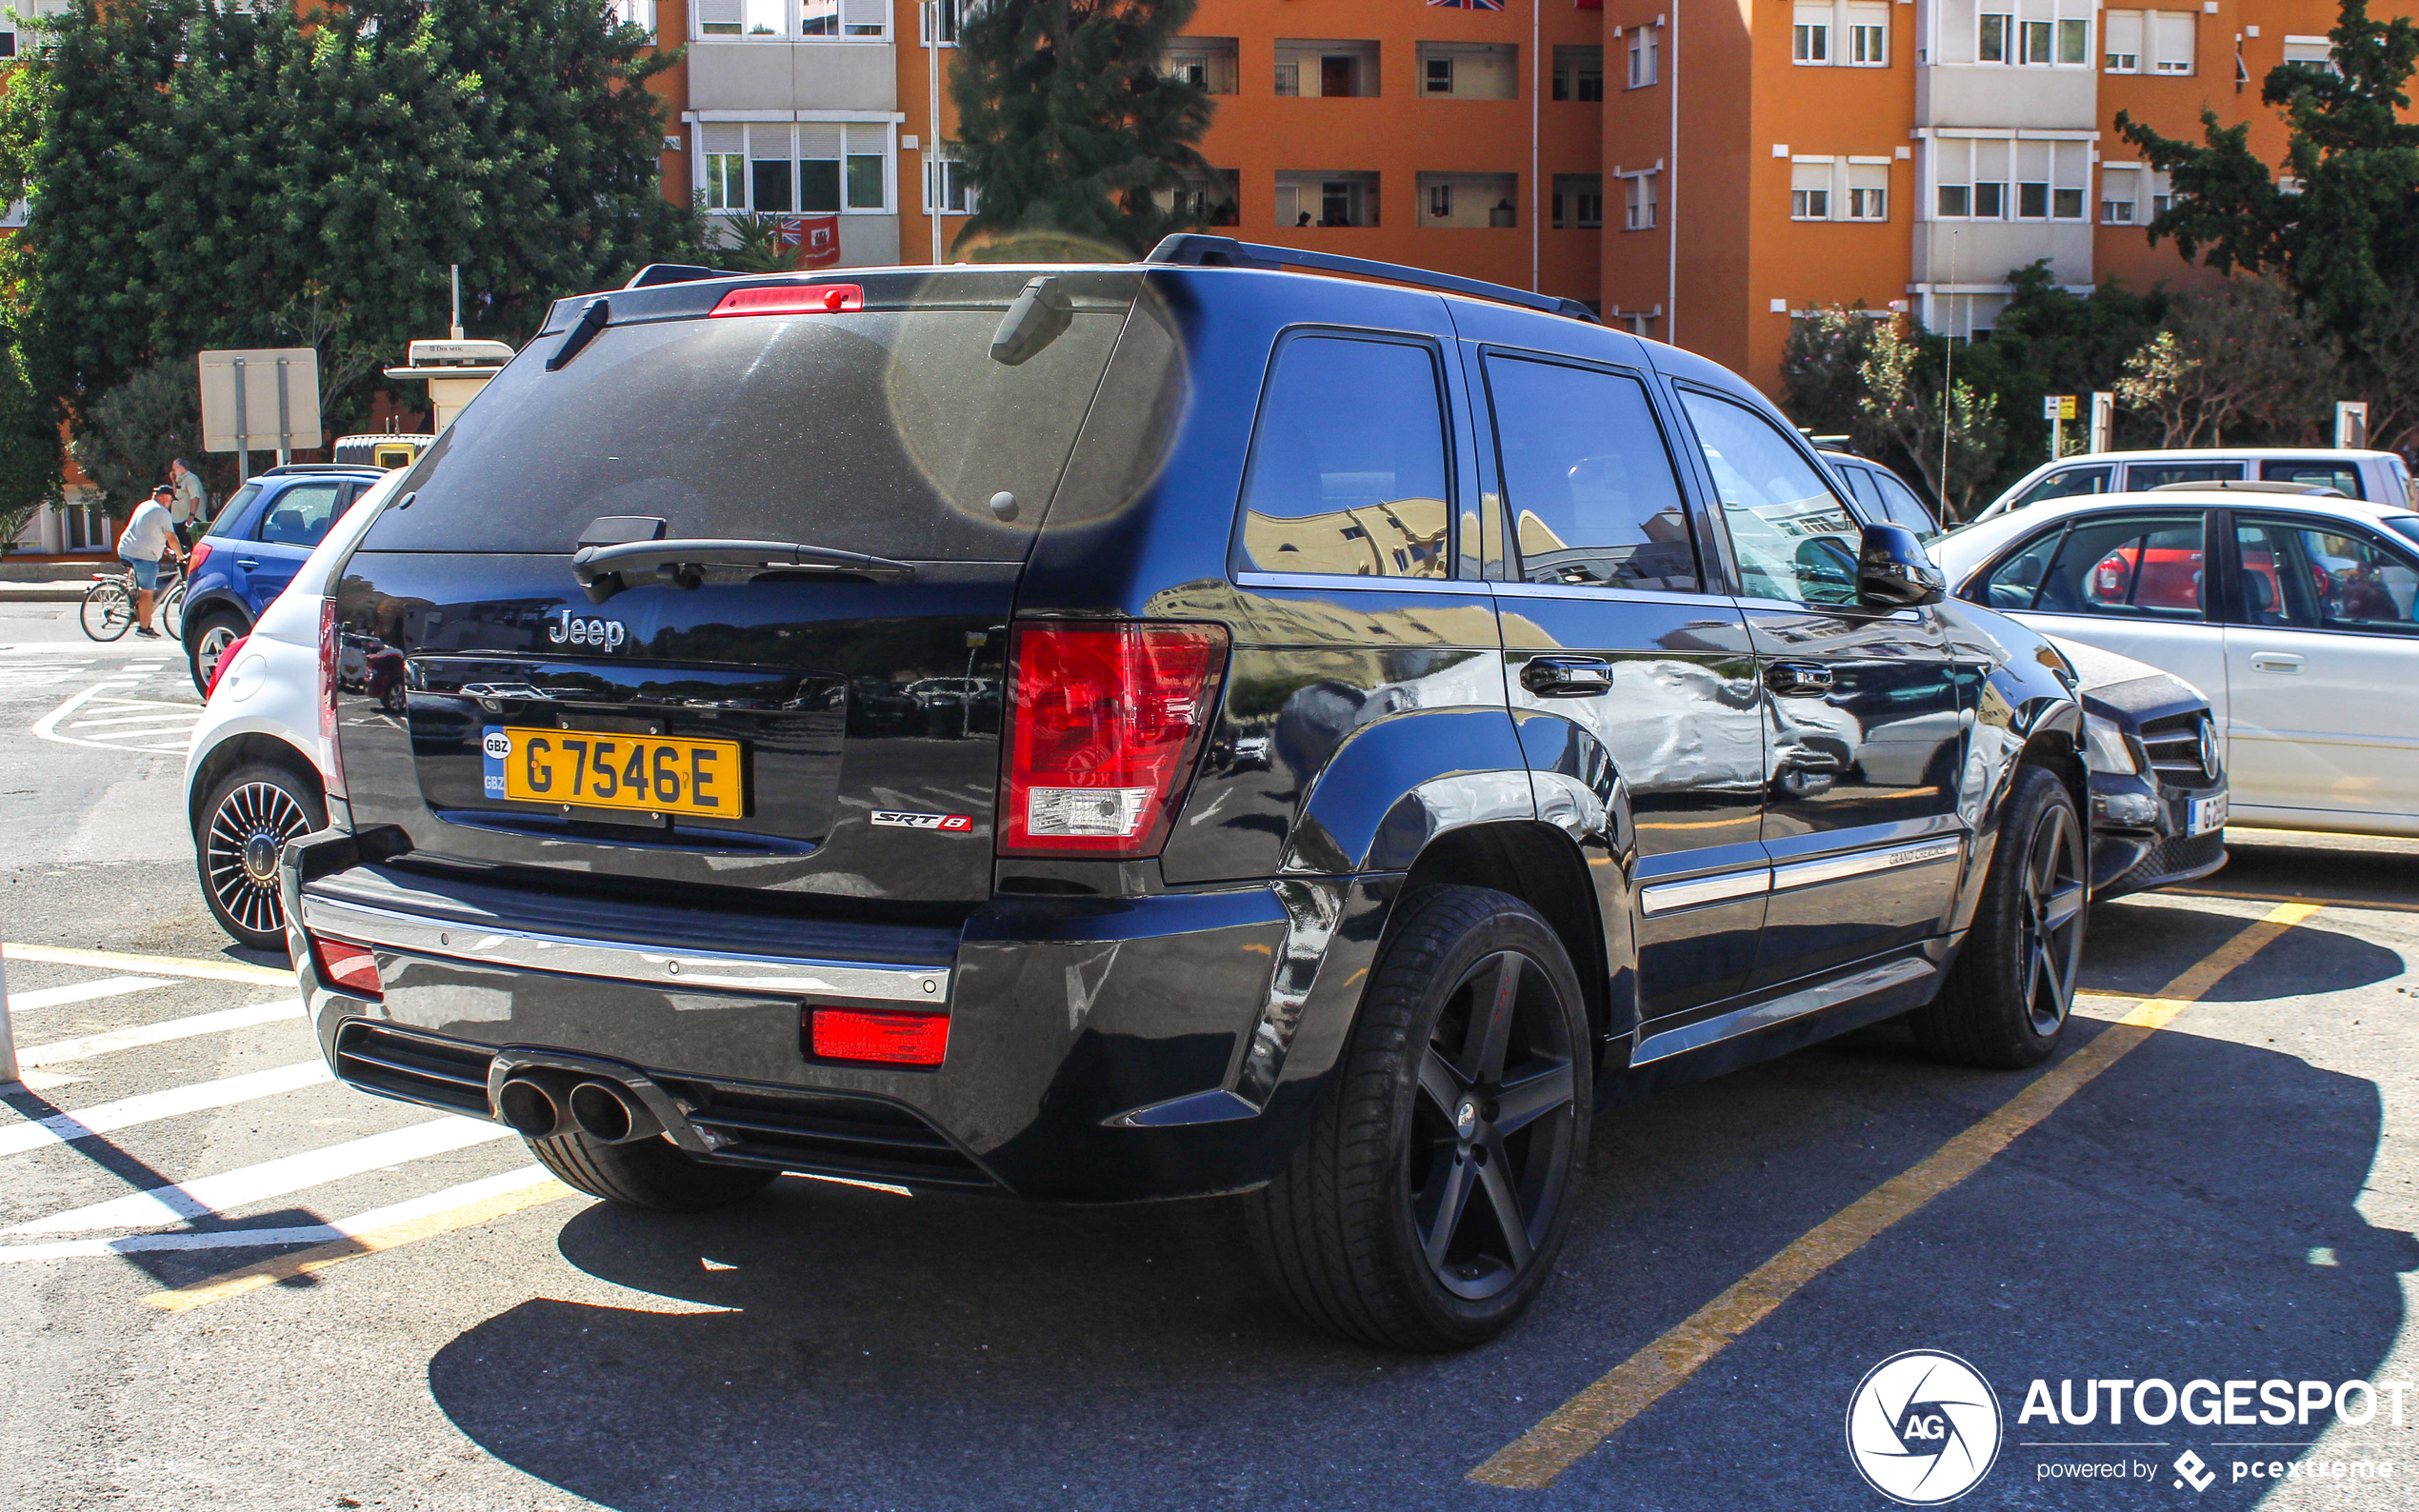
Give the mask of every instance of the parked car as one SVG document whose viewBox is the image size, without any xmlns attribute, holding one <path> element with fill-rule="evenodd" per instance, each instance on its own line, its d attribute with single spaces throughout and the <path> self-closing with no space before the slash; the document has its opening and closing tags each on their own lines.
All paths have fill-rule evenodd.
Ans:
<svg viewBox="0 0 2419 1512">
<path fill-rule="evenodd" d="M 1860 518 L 1867 521 L 1900 525 L 1928 542 L 1940 534 L 1940 526 L 1918 495 L 1888 467 L 1844 450 L 1825 448 L 1821 455 L 1846 483 Z"/>
<path fill-rule="evenodd" d="M 2419 507 L 2419 496 L 2404 460 L 2396 453 L 2372 449 L 2239 448 L 2122 451 L 2084 454 L 2043 465 L 2017 482 L 1976 516 L 1977 523 L 2046 502 L 2073 496 L 2146 491 L 2176 484 L 2256 481 L 2331 487 L 2346 497 L 2397 507 Z"/>
<path fill-rule="evenodd" d="M 1569 1221 L 1596 1101 L 1717 1071 L 1899 1014 L 1936 1055 L 1991 1067 L 2038 1064 L 2065 1029 L 2088 899 L 2082 712 L 2048 643 L 1989 608 L 1950 601 L 1910 531 L 1855 522 L 1826 466 L 1754 388 L 1707 360 L 1601 326 L 1571 303 L 1375 262 L 1178 235 L 1135 267 L 888 269 L 655 283 L 559 303 L 343 562 L 329 613 L 405 654 L 410 729 L 348 689 L 331 708 L 351 824 L 288 846 L 284 878 L 299 979 L 334 1074 L 360 1089 L 510 1124 L 565 1182 L 634 1207 L 698 1208 L 741 1201 L 786 1170 L 918 1187 L 1089 1202 L 1238 1194 L 1279 1292 L 1313 1323 L 1384 1346 L 1449 1349 L 1496 1334 L 1546 1283 Z M 837 711 L 833 696 L 966 678 L 1005 691 L 1002 725 L 946 741 Z M 474 701 L 481 724 L 424 740 L 416 712 L 429 700 Z"/>
<path fill-rule="evenodd" d="M 2082 644 L 2053 639 L 2052 643 L 2076 673 L 2076 691 L 2086 714 L 2085 764 L 2089 770 L 2091 896 L 2097 901 L 2202 877 L 2223 866 L 2228 797 L 2217 738 L 2207 700 L 2191 685 L 2148 665 Z M 1912 498 L 1911 491 L 1878 463 L 1827 450 L 1824 457 L 1844 476 L 1863 472 Z M 1854 487 L 1852 505 L 1861 522 L 1877 523 L 1867 487 Z M 1871 498 L 1889 496 L 1875 487 Z"/>
<path fill-rule="evenodd" d="M 2054 635 L 2129 656 L 2182 678 L 2206 694 L 2217 723 L 2234 818 L 2250 826 L 2388 835 L 2419 835 L 2419 719 L 2408 692 L 2419 683 L 2419 514 L 2401 504 L 2294 493 L 2162 491 L 2145 495 L 2084 496 L 2049 501 L 1949 534 L 1935 546 L 1957 596 L 1998 608 Z"/>
<path fill-rule="evenodd" d="M 286 920 L 277 884 L 277 854 L 286 841 L 345 815 L 341 798 L 330 801 L 326 780 L 328 733 L 322 728 L 322 633 L 330 574 L 403 476 L 398 472 L 359 498 L 292 574 L 299 587 L 273 599 L 246 633 L 226 643 L 214 660 L 206 710 L 195 726 L 183 779 L 202 892 L 214 919 L 235 941 L 257 949 L 282 950 L 287 945 Z"/>
<path fill-rule="evenodd" d="M 231 495 L 191 552 L 183 635 L 194 686 L 207 695 L 216 663 L 232 642 L 249 633 L 265 609 L 284 589 L 336 519 L 387 473 L 376 467 L 343 465 L 290 465 L 257 475 Z"/>
</svg>

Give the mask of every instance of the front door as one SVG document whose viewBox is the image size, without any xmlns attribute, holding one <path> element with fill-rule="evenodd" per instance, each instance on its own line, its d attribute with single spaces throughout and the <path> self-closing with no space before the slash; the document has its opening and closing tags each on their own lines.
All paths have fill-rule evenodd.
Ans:
<svg viewBox="0 0 2419 1512">
<path fill-rule="evenodd" d="M 289 584 L 359 486 L 344 480 L 307 480 L 285 488 L 263 512 L 240 558 L 247 575 L 244 589 L 256 617 Z"/>
<path fill-rule="evenodd" d="M 1943 932 L 1967 836 L 1956 804 L 1965 736 L 1965 699 L 1939 608 L 1872 611 L 1855 603 L 1859 525 L 1807 454 L 1755 409 L 1709 393 L 1683 388 L 1683 401 L 1703 450 L 1738 567 L 1743 615 L 1750 634 L 1763 693 L 1766 795 L 1760 833 L 1773 870 L 1772 894 L 1750 984 L 1757 989 L 1827 970 Z"/>
<path fill-rule="evenodd" d="M 2231 623 L 2224 628 L 2231 793 L 2238 808 L 2276 807 L 2370 816 L 2419 816 L 2419 718 L 2411 710 L 2408 690 L 2419 686 L 2419 623 L 2414 623 L 2419 569 L 2410 555 L 2346 524 L 2304 518 L 2235 516 Z"/>
<path fill-rule="evenodd" d="M 1530 753 L 1570 746 L 1605 751 L 1627 792 L 1635 834 L 1633 905 L 1641 1017 L 1649 1025 L 1698 1010 L 1745 987 L 1764 917 L 1769 872 L 1758 836 L 1763 752 L 1753 655 L 1737 607 L 1709 587 L 1666 435 L 1641 379 L 1620 368 L 1490 351 L 1479 361 L 1493 417 L 1509 570 L 1497 591 L 1510 700 Z"/>
</svg>

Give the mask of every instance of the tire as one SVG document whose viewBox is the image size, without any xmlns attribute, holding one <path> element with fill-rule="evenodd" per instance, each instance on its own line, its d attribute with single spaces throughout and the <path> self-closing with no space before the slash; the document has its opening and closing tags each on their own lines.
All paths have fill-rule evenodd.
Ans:
<svg viewBox="0 0 2419 1512">
<path fill-rule="evenodd" d="M 184 621 L 187 599 L 185 580 L 181 579 L 163 595 L 159 604 L 160 627 L 170 638 L 181 641 L 184 635 Z"/>
<path fill-rule="evenodd" d="M 130 593 L 123 582 L 111 579 L 98 582 L 84 594 L 80 610 L 80 620 L 84 633 L 96 642 L 112 642 L 125 636 L 133 627 L 133 603 Z"/>
<path fill-rule="evenodd" d="M 266 951 L 284 951 L 287 943 L 276 865 L 278 852 L 287 840 L 326 826 L 326 811 L 316 785 L 297 767 L 281 763 L 254 762 L 239 766 L 213 785 L 197 819 L 194 834 L 198 872 L 205 899 L 220 927 L 241 944 Z"/>
<path fill-rule="evenodd" d="M 237 617 L 224 611 L 207 613 L 189 627 L 190 633 L 184 636 L 190 672 L 196 691 L 207 697 L 210 689 L 210 676 L 218 660 L 234 641 L 247 633 L 247 628 Z"/>
<path fill-rule="evenodd" d="M 2089 905 L 2088 835 L 2069 792 L 2052 771 L 2029 765 L 2019 769 L 1975 920 L 1937 1000 L 1909 1017 L 1919 1044 L 1930 1056 L 1952 1064 L 2013 1070 L 2038 1064 L 2054 1051 L 2071 1009 Z"/>
<path fill-rule="evenodd" d="M 1291 1161 L 1272 1184 L 1244 1200 L 1246 1220 L 1264 1266 L 1289 1307 L 1316 1328 L 1382 1347 L 1431 1353 L 1467 1347 L 1492 1338 L 1521 1315 L 1549 1274 L 1567 1228 L 1592 1113 L 1592 1041 L 1577 977 L 1556 934 L 1526 903 L 1491 889 L 1456 886 L 1422 890 L 1403 902 L 1371 978 L 1351 1040 Z M 1478 1022 L 1493 1034 L 1471 1034 L 1473 1010 L 1489 1008 Z"/>
<path fill-rule="evenodd" d="M 698 1211 L 738 1204 L 760 1191 L 779 1174 L 770 1170 L 712 1164 L 697 1160 L 661 1137 L 622 1144 L 604 1144 L 575 1130 L 547 1138 L 524 1140 L 539 1163 L 566 1184 L 620 1206 L 657 1211 Z"/>
</svg>

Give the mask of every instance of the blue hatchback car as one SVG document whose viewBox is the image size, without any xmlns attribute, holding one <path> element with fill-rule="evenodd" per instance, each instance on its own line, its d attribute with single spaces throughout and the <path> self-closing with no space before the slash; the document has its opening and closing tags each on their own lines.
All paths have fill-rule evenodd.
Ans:
<svg viewBox="0 0 2419 1512">
<path fill-rule="evenodd" d="M 196 689 L 206 693 L 215 664 L 234 641 L 250 632 L 250 627 L 290 581 L 303 561 L 346 509 L 385 473 L 375 467 L 305 464 L 275 468 L 248 481 L 217 514 L 192 554 L 183 630 Z"/>
</svg>

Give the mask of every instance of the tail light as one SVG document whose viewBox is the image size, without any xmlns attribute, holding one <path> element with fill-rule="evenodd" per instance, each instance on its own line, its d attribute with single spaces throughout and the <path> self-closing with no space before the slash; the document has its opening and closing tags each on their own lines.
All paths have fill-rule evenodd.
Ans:
<svg viewBox="0 0 2419 1512">
<path fill-rule="evenodd" d="M 206 704 L 249 639 L 248 635 L 235 639 L 225 647 L 212 667 L 205 692 Z"/>
<path fill-rule="evenodd" d="M 817 1058 L 922 1066 L 938 1066 L 945 1058 L 950 1020 L 944 1015 L 890 1011 L 818 1008 L 807 1011 L 810 1051 Z"/>
<path fill-rule="evenodd" d="M 186 571 L 189 576 L 199 572 L 213 548 L 206 539 L 192 546 L 188 553 Z"/>
<path fill-rule="evenodd" d="M 320 623 L 319 669 L 319 722 L 324 759 L 323 779 L 328 798 L 349 799 L 339 742 L 336 706 L 341 641 L 334 598 L 324 599 Z"/>
<path fill-rule="evenodd" d="M 382 987 L 373 954 L 368 947 L 349 942 L 314 937 L 311 942 L 312 958 L 319 977 L 324 984 L 353 996 L 382 1001 Z"/>
<path fill-rule="evenodd" d="M 733 288 L 724 295 L 710 312 L 710 317 L 837 312 L 862 310 L 865 303 L 862 285 L 833 283 Z"/>
<path fill-rule="evenodd" d="M 1188 624 L 1027 622 L 1016 627 L 1011 647 L 1010 695 L 999 848 L 1003 854 L 1137 858 L 1157 855 L 1173 822 L 1217 700 L 1229 638 L 1223 627 Z"/>
</svg>

